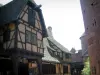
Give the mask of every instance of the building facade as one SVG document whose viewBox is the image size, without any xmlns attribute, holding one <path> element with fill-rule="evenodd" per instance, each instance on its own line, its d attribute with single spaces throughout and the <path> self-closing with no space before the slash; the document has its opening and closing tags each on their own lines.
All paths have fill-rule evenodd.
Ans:
<svg viewBox="0 0 100 75">
<path fill-rule="evenodd" d="M 91 75 L 100 75 L 100 58 L 99 60 L 100 52 L 100 45 L 99 47 L 100 43 L 100 0 L 80 0 L 81 4 L 82 11 L 84 23 L 85 28 L 86 40 L 87 40 L 88 52 L 90 60 L 90 63 Z"/>
<path fill-rule="evenodd" d="M 71 64 L 71 53 L 67 50 L 69 49 L 67 49 L 58 42 L 53 38 L 52 29 L 51 27 L 48 27 L 47 32 L 48 30 L 48 37 L 47 37 L 43 39 L 44 43 L 44 57 L 42 59 L 42 70 L 44 71 L 42 71 L 44 75 L 70 75 L 71 73 L 70 69 L 71 70 L 70 62 Z"/>
<path fill-rule="evenodd" d="M 47 36 L 46 31 L 44 20 L 42 14 L 42 10 L 40 8 L 41 6 L 36 4 L 33 0 L 14 0 L 9 3 L 5 5 L 0 7 L 0 75 L 35 75 L 42 75 L 42 58 L 44 54 L 43 42 L 43 38 Z"/>
</svg>

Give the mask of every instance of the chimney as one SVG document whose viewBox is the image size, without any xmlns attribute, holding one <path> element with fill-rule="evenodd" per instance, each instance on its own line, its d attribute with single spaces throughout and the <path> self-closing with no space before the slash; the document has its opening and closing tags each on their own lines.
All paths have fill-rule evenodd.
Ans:
<svg viewBox="0 0 100 75">
<path fill-rule="evenodd" d="M 4 5 L 0 3 L 0 7 L 2 7 Z"/>
<path fill-rule="evenodd" d="M 50 25 L 47 30 L 48 34 L 49 37 L 53 38 L 52 29 L 52 27 Z"/>
</svg>

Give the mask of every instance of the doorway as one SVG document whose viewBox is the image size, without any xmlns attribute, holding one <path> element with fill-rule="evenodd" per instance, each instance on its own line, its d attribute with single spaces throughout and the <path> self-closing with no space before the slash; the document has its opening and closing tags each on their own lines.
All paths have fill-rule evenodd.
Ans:
<svg viewBox="0 0 100 75">
<path fill-rule="evenodd" d="M 19 65 L 19 69 L 18 70 L 19 74 L 17 75 L 29 75 L 28 66 L 28 65 L 29 64 L 25 63 L 20 62 Z"/>
<path fill-rule="evenodd" d="M 13 71 L 12 62 L 10 59 L 0 59 L 0 75 L 13 75 Z"/>
</svg>

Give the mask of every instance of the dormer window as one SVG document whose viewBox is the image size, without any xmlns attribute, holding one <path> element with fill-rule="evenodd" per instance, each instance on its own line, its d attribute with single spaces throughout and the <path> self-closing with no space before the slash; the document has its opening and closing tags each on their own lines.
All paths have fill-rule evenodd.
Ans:
<svg viewBox="0 0 100 75">
<path fill-rule="evenodd" d="M 61 51 L 60 56 L 62 59 L 62 53 Z"/>
<path fill-rule="evenodd" d="M 59 57 L 60 55 L 60 53 L 58 52 Z"/>
<path fill-rule="evenodd" d="M 54 54 L 57 56 L 57 52 L 55 50 Z"/>
</svg>

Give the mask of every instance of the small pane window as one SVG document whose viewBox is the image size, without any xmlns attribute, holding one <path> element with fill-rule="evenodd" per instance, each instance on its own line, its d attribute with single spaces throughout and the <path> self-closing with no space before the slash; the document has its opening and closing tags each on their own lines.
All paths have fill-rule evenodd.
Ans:
<svg viewBox="0 0 100 75">
<path fill-rule="evenodd" d="M 58 52 L 59 57 L 60 55 L 60 53 Z"/>
<path fill-rule="evenodd" d="M 37 38 L 35 34 L 29 31 L 26 31 L 26 42 L 36 45 L 37 43 Z"/>
<path fill-rule="evenodd" d="M 57 52 L 55 50 L 54 54 L 57 55 Z"/>
<path fill-rule="evenodd" d="M 36 46 L 37 42 L 36 36 L 33 32 L 32 35 L 31 40 L 32 44 L 35 44 Z"/>
<path fill-rule="evenodd" d="M 60 54 L 60 57 L 62 57 L 62 51 Z"/>
<path fill-rule="evenodd" d="M 69 54 L 66 54 L 65 57 L 68 58 L 69 58 Z"/>
<path fill-rule="evenodd" d="M 31 32 L 30 31 L 26 31 L 26 42 L 31 43 Z"/>
</svg>

